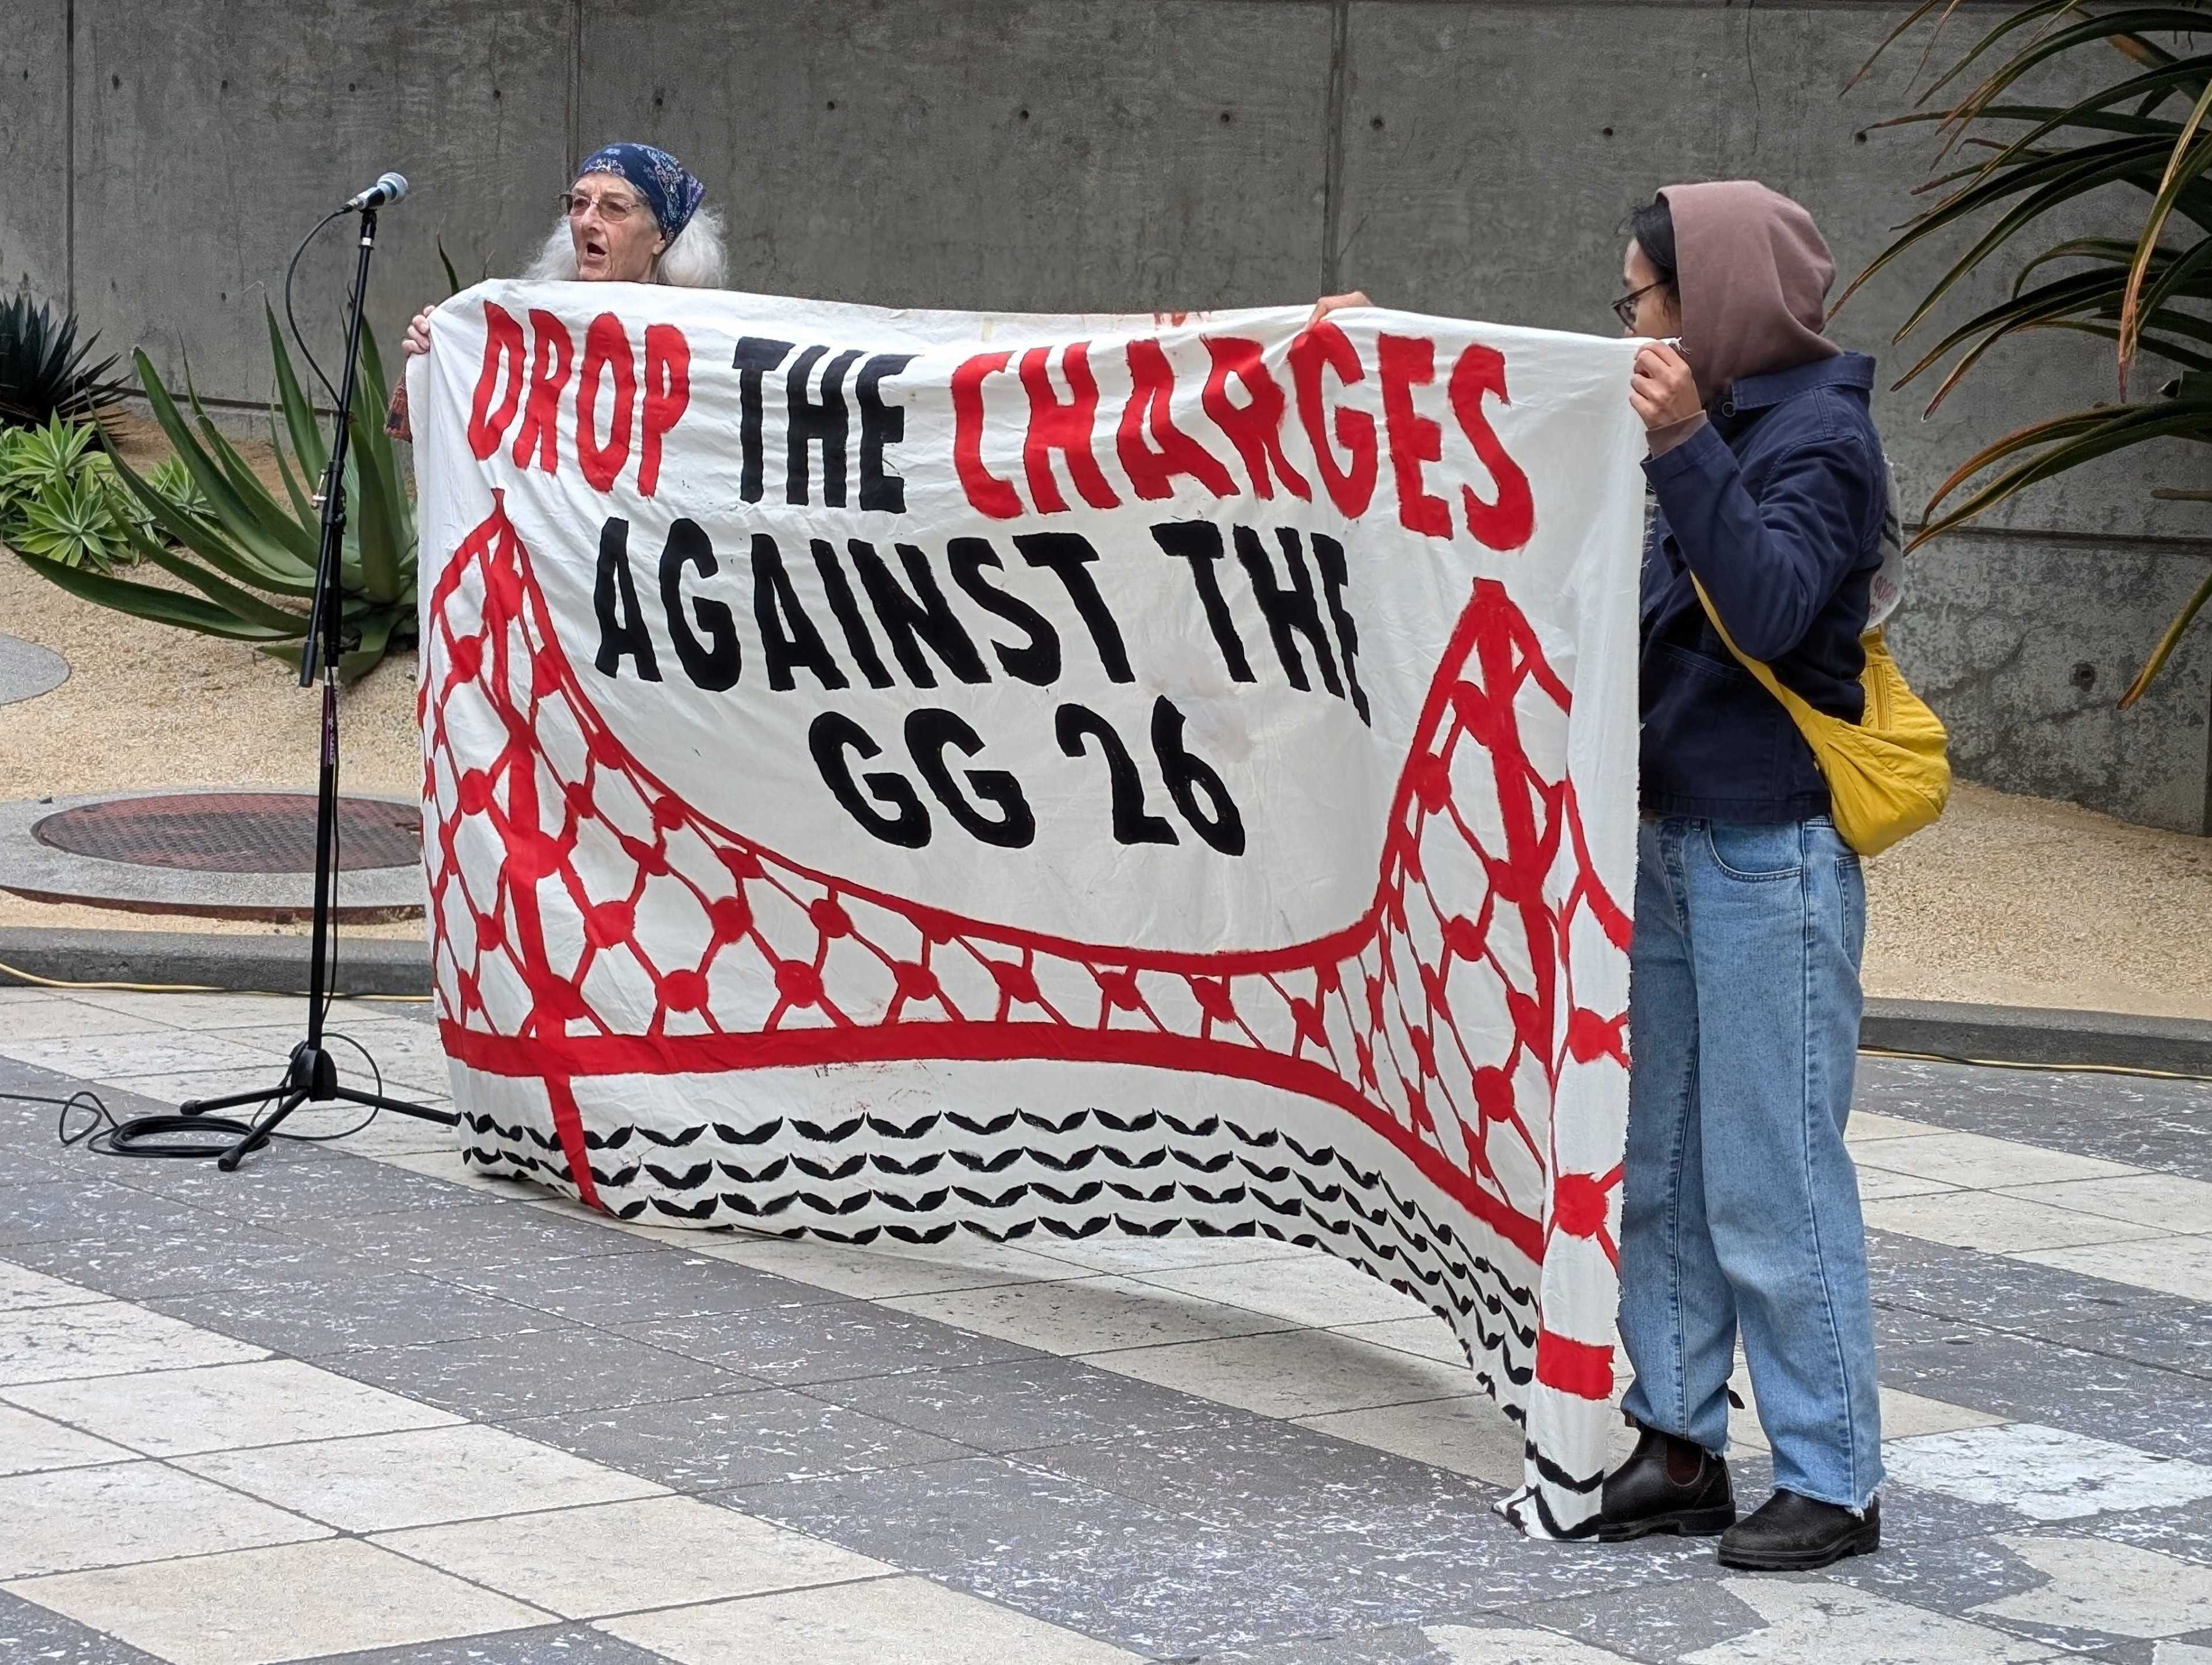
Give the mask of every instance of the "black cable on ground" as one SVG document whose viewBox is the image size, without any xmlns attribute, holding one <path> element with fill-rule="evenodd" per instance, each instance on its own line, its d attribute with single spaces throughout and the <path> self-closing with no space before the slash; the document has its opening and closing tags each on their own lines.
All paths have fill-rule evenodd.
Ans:
<svg viewBox="0 0 2212 1665">
<path fill-rule="evenodd" d="M 94 1090 L 82 1087 L 65 1097 L 0 1091 L 0 1100 L 58 1107 L 57 1134 L 61 1145 L 118 1158 L 190 1159 L 216 1158 L 261 1130 L 263 1121 L 169 1112 L 146 1115 L 118 1121 Z M 304 1144 L 336 1142 L 362 1132 L 377 1119 L 381 1107 L 372 1106 L 359 1121 L 337 1132 L 317 1134 L 276 1131 L 268 1138 Z M 362 1055 L 372 1075 L 377 1097 L 385 1091 L 380 1066 L 370 1052 L 354 1036 L 329 1030 L 325 1041 L 343 1042 Z M 311 1100 L 301 1110 L 314 1108 Z"/>
</svg>

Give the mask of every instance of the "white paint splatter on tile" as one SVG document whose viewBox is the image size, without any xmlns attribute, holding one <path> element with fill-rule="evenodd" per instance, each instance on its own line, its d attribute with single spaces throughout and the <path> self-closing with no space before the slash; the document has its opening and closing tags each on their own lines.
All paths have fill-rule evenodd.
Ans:
<svg viewBox="0 0 2212 1665">
<path fill-rule="evenodd" d="M 1885 1445 L 1884 1458 L 1894 1480 L 1975 1503 L 2006 1505 L 2033 1519 L 2053 1521 L 2079 1518 L 2110 1511 L 2178 1506 L 2212 1496 L 2212 1468 L 2179 1459 L 2161 1458 L 2130 1447 L 2039 1425 L 2014 1423 L 1997 1427 L 1957 1431 L 1901 1440 Z"/>
<path fill-rule="evenodd" d="M 1422 1627 L 1424 1636 L 1441 1650 L 1452 1665 L 1620 1665 L 1630 1657 L 1549 1632 L 1522 1628 L 1482 1629 L 1462 1626 L 1442 1625 Z"/>
<path fill-rule="evenodd" d="M 2057 1650 L 2033 1641 L 1816 1578 L 1798 1582 L 1763 1578 L 1729 1578 L 1723 1587 L 1766 1621 L 1766 1627 L 1683 1656 L 1683 1665 L 1805 1665 L 1805 1662 L 1850 1662 L 1851 1665 L 2021 1665 L 2052 1657 Z"/>
<path fill-rule="evenodd" d="M 2007 1534 L 1996 1540 L 2047 1577 L 2050 1582 L 2033 1590 L 1978 1606 L 1971 1611 L 2019 1620 L 2148 1639 L 2171 1637 L 2212 1626 L 2212 1566 L 2132 1546 L 2097 1540 Z"/>
</svg>

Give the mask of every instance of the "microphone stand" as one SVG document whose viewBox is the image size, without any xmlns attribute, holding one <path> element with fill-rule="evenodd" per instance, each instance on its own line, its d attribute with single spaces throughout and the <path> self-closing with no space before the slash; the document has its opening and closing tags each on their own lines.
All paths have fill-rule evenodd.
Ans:
<svg viewBox="0 0 2212 1665">
<path fill-rule="evenodd" d="M 339 1085 L 336 1061 L 324 1046 L 331 947 L 336 930 L 331 914 L 337 850 L 338 740 L 337 700 L 337 665 L 343 650 L 340 576 L 346 515 L 344 483 L 367 286 L 378 219 L 374 206 L 361 210 L 358 265 L 351 301 L 334 437 L 320 496 L 320 544 L 308 626 L 301 649 L 299 678 L 302 689 L 313 684 L 319 670 L 323 684 L 307 1036 L 293 1051 L 283 1080 L 270 1089 L 180 1103 L 179 1114 L 191 1116 L 252 1104 L 276 1103 L 274 1113 L 252 1125 L 217 1161 L 222 1171 L 234 1172 L 246 1154 L 268 1144 L 278 1126 L 303 1104 L 336 1102 L 386 1110 L 449 1127 L 458 1125 L 459 1115 Z"/>
</svg>

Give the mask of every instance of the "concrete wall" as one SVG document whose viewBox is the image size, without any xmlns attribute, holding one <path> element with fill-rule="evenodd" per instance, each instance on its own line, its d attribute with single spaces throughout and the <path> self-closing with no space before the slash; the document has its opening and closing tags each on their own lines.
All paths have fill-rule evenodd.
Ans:
<svg viewBox="0 0 2212 1665">
<path fill-rule="evenodd" d="M 18 0 L 73 23 L 75 304 L 110 343 L 143 345 L 166 372 L 188 368 L 208 397 L 261 400 L 270 393 L 264 300 L 281 307 L 285 262 L 319 214 L 392 167 L 422 182 L 421 192 L 389 216 L 374 278 L 376 320 L 387 344 L 414 307 L 446 293 L 435 249 L 441 237 L 462 272 L 512 270 L 566 181 L 572 45 L 560 5 L 447 0 L 428 6 L 240 0 L 179 4 L 145 0 Z M 313 340 L 331 341 L 354 265 L 351 240 L 334 227 L 301 266 L 301 322 Z"/>
<path fill-rule="evenodd" d="M 63 0 L 38 0 L 20 15 L 11 14 L 0 34 L 0 178 L 9 182 L 0 191 L 0 286 L 59 300 L 69 287 L 68 240 L 70 193 L 69 33 Z"/>
<path fill-rule="evenodd" d="M 730 216 L 733 285 L 894 304 L 1122 309 L 1291 301 L 1353 283 L 1395 305 L 1570 328 L 1609 331 L 1625 210 L 1669 179 L 1753 173 L 1807 201 L 1852 273 L 1910 211 L 1925 141 L 1873 125 L 1904 106 L 1917 50 L 1897 53 L 1847 100 L 1839 92 L 1903 4 L 1434 3 L 1428 0 L 855 0 L 740 5 L 713 0 L 15 0 L 0 48 L 0 281 L 73 300 L 112 344 L 144 343 L 166 370 L 189 364 L 204 393 L 248 402 L 268 394 L 263 302 L 314 213 L 390 166 L 408 173 L 416 192 L 386 220 L 374 313 L 387 341 L 412 307 L 442 295 L 439 239 L 465 277 L 514 270 L 552 223 L 552 202 L 580 153 L 612 136 L 651 138 L 686 157 Z M 2190 830 L 2206 830 L 2212 643 L 2193 640 L 2144 708 L 2119 716 L 2111 701 L 2212 555 L 2203 508 L 2152 502 L 2152 483 L 2203 483 L 2192 457 L 2135 455 L 2054 483 L 1917 559 L 1899 654 L 1953 723 L 1968 776 Z M 2027 416 L 2112 396 L 2112 369 L 2094 343 L 2041 341 L 1996 361 L 1930 421 L 1918 396 L 1883 395 L 1881 416 L 1911 505 L 1961 456 Z M 1854 301 L 1839 333 L 1904 368 L 1888 337 L 1941 262 L 1922 257 Z M 332 319 L 350 259 L 337 236 L 309 258 L 305 323 Z"/>
</svg>

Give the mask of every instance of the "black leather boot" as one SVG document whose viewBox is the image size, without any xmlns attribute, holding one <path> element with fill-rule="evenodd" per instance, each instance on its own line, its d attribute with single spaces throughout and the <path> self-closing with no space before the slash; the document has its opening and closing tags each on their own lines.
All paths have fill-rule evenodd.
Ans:
<svg viewBox="0 0 2212 1665">
<path fill-rule="evenodd" d="M 1598 1536 L 1603 1542 L 1627 1541 L 1656 1534 L 1710 1535 L 1724 1532 L 1735 1522 L 1737 1514 L 1726 1461 L 1696 1444 L 1637 1424 L 1642 1435 L 1631 1456 L 1604 1480 Z"/>
<path fill-rule="evenodd" d="M 1731 1568 L 1760 1571 L 1808 1571 L 1825 1567 L 1850 1556 L 1871 1553 L 1880 1547 L 1879 1499 L 1871 1499 L 1863 1516 L 1838 1505 L 1815 1501 L 1786 1490 L 1778 1490 L 1763 1506 L 1724 1533 L 1717 1550 L 1719 1563 Z"/>
</svg>

